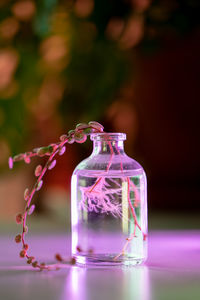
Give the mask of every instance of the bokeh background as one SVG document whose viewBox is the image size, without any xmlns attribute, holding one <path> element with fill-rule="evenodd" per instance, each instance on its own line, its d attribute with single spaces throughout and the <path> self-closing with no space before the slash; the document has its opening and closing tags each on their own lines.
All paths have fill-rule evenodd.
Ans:
<svg viewBox="0 0 200 300">
<path fill-rule="evenodd" d="M 199 140 L 200 52 L 199 0 L 164 0 L 160 1 L 138 0 L 25 0 L 18 1 L 1 0 L 0 5 L 0 221 L 4 224 L 13 220 L 16 213 L 23 209 L 23 190 L 34 183 L 33 169 L 41 160 L 36 158 L 30 165 L 16 164 L 14 170 L 8 171 L 7 161 L 9 156 L 57 141 L 62 133 L 74 128 L 77 123 L 95 120 L 105 125 L 105 131 L 127 132 L 127 140 L 125 146 L 127 154 L 140 162 L 146 171 L 148 180 L 148 201 L 150 216 L 149 221 L 150 227 L 170 227 L 175 228 L 181 215 L 183 226 L 197 228 L 200 224 L 200 145 Z M 70 186 L 70 176 L 77 163 L 90 154 L 92 147 L 91 141 L 83 145 L 70 145 L 62 158 L 58 159 L 56 168 L 45 177 L 44 187 L 34 200 L 37 205 L 35 217 L 50 218 L 56 223 L 69 221 Z"/>
</svg>

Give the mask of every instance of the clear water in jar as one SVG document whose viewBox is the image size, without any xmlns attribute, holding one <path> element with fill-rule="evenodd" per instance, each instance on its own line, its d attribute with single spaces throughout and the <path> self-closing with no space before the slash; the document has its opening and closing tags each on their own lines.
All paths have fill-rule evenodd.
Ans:
<svg viewBox="0 0 200 300">
<path fill-rule="evenodd" d="M 93 171 L 80 170 L 75 172 L 72 179 L 72 255 L 76 257 L 78 263 L 85 264 L 100 264 L 104 265 L 127 264 L 138 264 L 145 260 L 146 256 L 147 210 L 145 198 L 145 176 L 142 170 L 136 174 L 125 171 L 121 172 L 115 171 L 112 175 L 112 171 L 106 172 L 99 171 L 98 173 Z"/>
</svg>

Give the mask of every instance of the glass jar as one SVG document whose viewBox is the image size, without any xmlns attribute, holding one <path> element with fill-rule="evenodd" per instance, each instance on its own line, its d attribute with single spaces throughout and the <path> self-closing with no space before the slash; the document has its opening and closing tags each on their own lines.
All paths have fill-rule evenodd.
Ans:
<svg viewBox="0 0 200 300">
<path fill-rule="evenodd" d="M 125 154 L 123 142 L 126 138 L 125 133 L 96 133 L 90 135 L 93 142 L 93 151 L 91 155 L 80 163 L 73 172 L 71 186 L 71 196 L 72 254 L 76 259 L 77 263 L 87 265 L 91 264 L 106 265 L 134 265 L 139 264 L 145 261 L 147 257 L 147 188 L 145 172 L 139 163 L 129 157 Z"/>
</svg>

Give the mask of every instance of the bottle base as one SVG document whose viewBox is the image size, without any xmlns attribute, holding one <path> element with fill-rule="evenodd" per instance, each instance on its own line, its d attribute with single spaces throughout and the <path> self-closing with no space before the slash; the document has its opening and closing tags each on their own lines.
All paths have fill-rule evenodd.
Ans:
<svg viewBox="0 0 200 300">
<path fill-rule="evenodd" d="M 139 258 L 129 257 L 125 256 L 117 257 L 117 254 L 98 254 L 94 255 L 73 255 L 76 259 L 77 264 L 88 266 L 94 265 L 97 266 L 133 266 L 141 264 L 145 261 L 145 258 Z"/>
</svg>

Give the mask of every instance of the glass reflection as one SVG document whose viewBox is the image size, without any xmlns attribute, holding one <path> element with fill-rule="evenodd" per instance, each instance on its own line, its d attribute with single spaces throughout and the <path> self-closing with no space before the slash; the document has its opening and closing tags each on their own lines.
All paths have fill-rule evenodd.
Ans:
<svg viewBox="0 0 200 300">
<path fill-rule="evenodd" d="M 63 299 L 78 300 L 88 300 L 92 299 L 99 300 L 106 299 L 113 300 L 122 299 L 131 300 L 135 299 L 142 300 L 151 300 L 149 286 L 149 275 L 147 266 L 142 266 L 131 268 L 122 268 L 114 267 L 110 268 L 102 267 L 92 267 L 86 268 L 75 266 L 70 269 L 69 276 L 66 280 L 65 290 L 65 294 Z"/>
<path fill-rule="evenodd" d="M 151 295 L 149 281 L 149 272 L 148 267 L 144 266 L 137 266 L 139 267 L 129 268 L 123 269 L 123 290 L 124 294 L 123 295 L 124 299 L 130 299 L 147 300 L 151 300 Z"/>
</svg>

